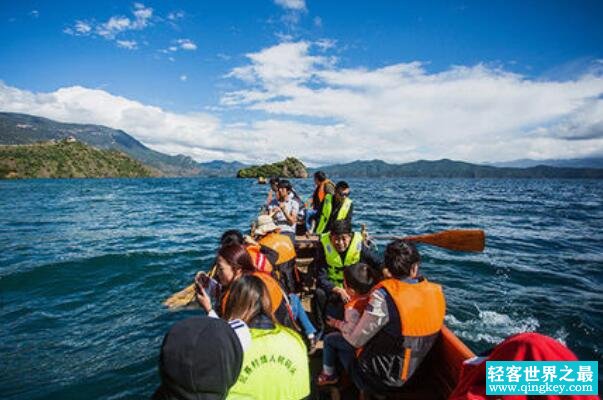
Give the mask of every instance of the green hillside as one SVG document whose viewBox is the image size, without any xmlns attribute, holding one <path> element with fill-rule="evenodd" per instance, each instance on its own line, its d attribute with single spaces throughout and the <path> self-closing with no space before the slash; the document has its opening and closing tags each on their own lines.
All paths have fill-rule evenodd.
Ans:
<svg viewBox="0 0 603 400">
<path fill-rule="evenodd" d="M 116 150 L 124 153 L 146 165 L 160 171 L 163 176 L 193 176 L 216 177 L 233 177 L 244 164 L 236 162 L 227 162 L 219 160 L 200 163 L 187 156 L 181 155 L 167 155 L 151 149 L 123 131 L 99 125 L 87 124 L 64 123 L 32 115 L 0 112 L 0 145 L 23 145 L 53 140 L 60 141 L 72 136 L 79 141 L 99 149 Z"/>
<path fill-rule="evenodd" d="M 305 165 L 297 159 L 293 157 L 288 157 L 283 161 L 271 164 L 266 164 L 259 166 L 253 166 L 241 169 L 237 173 L 237 178 L 247 178 L 270 177 L 277 176 L 275 177 L 296 178 L 307 178 L 308 174 Z"/>
<path fill-rule="evenodd" d="M 48 142 L 25 145 L 0 146 L 0 179 L 15 178 L 96 178 L 121 177 L 146 177 L 159 175 L 157 171 L 150 169 L 139 162 L 116 150 L 100 150 L 86 145 L 80 142 L 59 141 L 61 142 Z"/>
</svg>

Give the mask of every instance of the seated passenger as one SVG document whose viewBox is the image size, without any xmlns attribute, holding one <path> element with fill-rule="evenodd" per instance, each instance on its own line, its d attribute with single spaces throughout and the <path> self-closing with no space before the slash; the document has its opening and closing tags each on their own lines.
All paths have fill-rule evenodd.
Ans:
<svg viewBox="0 0 603 400">
<path fill-rule="evenodd" d="M 308 205 L 305 218 L 307 233 L 311 233 L 316 223 L 318 213 L 324 200 L 326 194 L 334 195 L 335 191 L 335 185 L 328 179 L 323 171 L 318 171 L 314 173 L 314 182 L 315 188 L 311 200 L 311 207 Z"/>
<path fill-rule="evenodd" d="M 320 386 L 333 384 L 337 383 L 339 375 L 336 370 L 336 362 L 338 359 L 345 370 L 349 371 L 355 356 L 356 349 L 343 338 L 342 333 L 348 334 L 352 332 L 360 319 L 369 300 L 369 293 L 375 282 L 371 268 L 365 264 L 359 263 L 350 266 L 344 270 L 344 287 L 351 300 L 345 304 L 345 317 L 343 321 L 327 317 L 327 324 L 340 332 L 333 332 L 327 335 L 324 340 L 323 355 L 323 365 L 322 372 L 318 375 L 317 384 Z"/>
<path fill-rule="evenodd" d="M 240 230 L 232 229 L 224 232 L 220 240 L 221 246 L 231 245 L 232 244 L 245 246 L 246 249 L 250 255 L 257 271 L 271 273 L 273 272 L 273 265 L 266 255 L 270 254 L 270 250 L 266 247 L 262 248 L 258 243 L 253 241 L 250 237 L 244 237 Z"/>
<path fill-rule="evenodd" d="M 231 326 L 223 320 L 204 317 L 192 317 L 176 323 L 165 336 L 161 348 L 159 367 L 161 385 L 152 396 L 152 400 L 211 399 L 225 399 L 229 389 L 237 382 L 243 361 L 243 347 L 237 335 Z"/>
<path fill-rule="evenodd" d="M 363 239 L 361 233 L 352 233 L 351 224 L 345 220 L 341 220 L 334 223 L 329 234 L 322 235 L 320 239 L 321 244 L 318 248 L 313 261 L 309 268 L 316 276 L 317 282 L 313 302 L 313 312 L 320 330 L 324 330 L 324 321 L 327 314 L 338 319 L 343 319 L 343 304 L 348 302 L 350 298 L 343 287 L 343 275 L 345 267 L 361 262 L 369 265 L 373 270 L 376 277 L 380 276 L 381 260 L 370 248 L 363 243 Z"/>
<path fill-rule="evenodd" d="M 251 334 L 251 343 L 244 354 L 242 367 L 237 381 L 229 392 L 228 399 L 299 399 L 306 398 L 310 393 L 309 363 L 304 343 L 296 332 L 277 323 L 271 313 L 270 297 L 263 282 L 255 275 L 245 275 L 232 284 L 225 306 L 224 318 L 229 320 L 240 319 L 249 326 Z"/>
<path fill-rule="evenodd" d="M 277 185 L 277 189 L 276 198 L 272 200 L 268 207 L 269 215 L 274 218 L 277 226 L 281 229 L 280 233 L 289 237 L 294 244 L 295 242 L 296 230 L 297 226 L 298 214 L 300 210 L 300 205 L 293 192 L 291 183 L 287 180 L 280 180 Z"/>
<path fill-rule="evenodd" d="M 384 256 L 384 266 L 391 278 L 385 279 L 375 286 L 371 291 L 369 302 L 360 320 L 352 332 L 343 334 L 345 340 L 360 350 L 360 354 L 354 362 L 351 371 L 352 378 L 359 389 L 372 393 L 383 394 L 401 388 L 412 376 L 437 339 L 443 324 L 445 313 L 445 300 L 441 286 L 429 282 L 418 274 L 420 261 L 420 256 L 413 242 L 397 240 L 387 245 Z"/>
<path fill-rule="evenodd" d="M 266 273 L 256 271 L 255 266 L 249 254 L 243 245 L 228 245 L 220 248 L 216 261 L 216 272 L 217 282 L 211 278 L 204 272 L 199 272 L 196 278 L 198 289 L 207 301 L 200 302 L 202 307 L 210 315 L 215 312 L 214 307 L 215 302 L 211 301 L 210 297 L 206 295 L 205 291 L 209 288 L 218 284 L 220 289 L 219 306 L 220 315 L 224 315 L 226 301 L 229 296 L 230 286 L 237 280 L 245 274 L 250 274 L 258 277 L 265 285 L 272 301 L 273 311 L 274 317 L 282 324 L 290 327 L 294 327 L 292 314 L 288 299 L 286 295 L 276 280 Z"/>
<path fill-rule="evenodd" d="M 281 234 L 281 228 L 276 225 L 268 215 L 260 215 L 257 220 L 254 233 L 256 242 L 260 247 L 260 252 L 266 256 L 267 260 L 272 266 L 273 274 L 288 293 L 296 292 L 299 280 L 298 274 L 295 268 L 296 262 L 296 253 L 294 245 L 289 236 Z"/>
<path fill-rule="evenodd" d="M 334 222 L 343 220 L 348 221 L 350 225 L 352 224 L 353 202 L 349 197 L 350 193 L 350 188 L 347 182 L 341 181 L 335 185 L 335 195 L 326 194 L 318 212 L 318 224 L 316 228 L 316 234 L 328 233 L 331 229 Z"/>
<path fill-rule="evenodd" d="M 302 306 L 300 298 L 296 293 L 301 285 L 299 273 L 296 267 L 296 255 L 295 248 L 288 236 L 280 234 L 280 228 L 277 227 L 269 216 L 265 215 L 260 215 L 256 223 L 255 238 L 260 249 L 261 254 L 265 255 L 267 260 L 263 263 L 273 265 L 273 271 L 272 275 L 277 278 L 279 282 L 288 294 L 294 320 L 300 323 L 309 341 L 312 353 L 315 349 L 317 343 L 316 330 Z"/>
</svg>

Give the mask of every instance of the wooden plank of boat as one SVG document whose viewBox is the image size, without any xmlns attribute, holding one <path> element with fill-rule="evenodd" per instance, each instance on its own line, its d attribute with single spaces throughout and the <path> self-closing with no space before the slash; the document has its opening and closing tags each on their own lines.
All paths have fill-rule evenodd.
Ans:
<svg viewBox="0 0 603 400">
<path fill-rule="evenodd" d="M 457 385 L 462 365 L 464 361 L 475 356 L 468 346 L 448 328 L 444 326 L 436 342 L 428 355 L 412 377 L 399 392 L 390 394 L 386 398 L 397 399 L 446 399 Z M 315 250 L 319 244 L 317 237 L 298 236 L 296 246 L 300 253 L 306 254 L 306 258 L 298 258 L 298 266 L 304 273 L 312 260 Z M 352 398 L 353 386 L 334 386 L 323 388 L 313 387 L 313 392 L 326 391 L 331 399 Z M 310 361 L 313 383 L 315 379 L 322 366 L 321 360 L 322 354 L 320 350 L 313 355 Z M 303 307 L 310 314 L 310 306 L 311 296 L 307 295 L 303 297 Z M 321 342 L 318 349 L 322 349 Z"/>
</svg>

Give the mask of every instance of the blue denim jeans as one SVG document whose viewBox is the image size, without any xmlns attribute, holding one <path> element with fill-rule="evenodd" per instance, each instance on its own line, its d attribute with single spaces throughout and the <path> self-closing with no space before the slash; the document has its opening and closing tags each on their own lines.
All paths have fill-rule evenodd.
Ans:
<svg viewBox="0 0 603 400">
<path fill-rule="evenodd" d="M 349 371 L 355 358 L 355 348 L 345 340 L 340 332 L 333 332 L 325 336 L 323 351 L 323 365 L 334 368 L 336 365 L 336 360 L 338 359 L 346 371 Z"/>
<path fill-rule="evenodd" d="M 289 296 L 290 303 L 294 319 L 298 321 L 301 325 L 306 335 L 315 334 L 316 330 L 309 318 L 307 314 L 303 308 L 300 298 L 297 294 L 291 293 Z"/>
<path fill-rule="evenodd" d="M 305 220 L 306 230 L 308 233 L 311 229 L 312 225 L 312 220 L 314 219 L 318 212 L 318 210 L 315 210 L 311 208 L 306 210 Z"/>
</svg>

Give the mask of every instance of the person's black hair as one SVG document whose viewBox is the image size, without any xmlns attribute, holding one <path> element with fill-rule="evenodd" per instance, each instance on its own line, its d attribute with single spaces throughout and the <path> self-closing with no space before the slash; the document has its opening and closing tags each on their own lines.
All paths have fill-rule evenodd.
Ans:
<svg viewBox="0 0 603 400">
<path fill-rule="evenodd" d="M 327 179 L 326 176 L 325 172 L 321 171 L 316 171 L 314 174 L 314 178 L 320 182 L 324 182 Z"/>
<path fill-rule="evenodd" d="M 338 181 L 336 185 L 336 190 L 348 189 L 350 188 L 349 184 L 345 181 Z"/>
<path fill-rule="evenodd" d="M 364 294 L 368 293 L 375 284 L 375 280 L 373 272 L 371 268 L 367 264 L 363 263 L 357 263 L 344 268 L 344 278 L 347 286 L 348 286 L 360 294 Z"/>
<path fill-rule="evenodd" d="M 292 190 L 292 185 L 290 181 L 285 179 L 278 181 L 278 188 L 285 188 L 288 190 Z"/>
<path fill-rule="evenodd" d="M 239 245 L 244 245 L 244 237 L 241 231 L 236 229 L 232 229 L 224 232 L 221 237 L 220 242 L 220 246 Z"/>
<path fill-rule="evenodd" d="M 280 178 L 275 176 L 276 177 L 271 177 L 269 181 L 270 186 L 271 185 L 278 184 L 280 180 Z"/>
<path fill-rule="evenodd" d="M 401 278 L 409 276 L 413 265 L 420 262 L 420 255 L 414 243 L 410 241 L 402 240 L 395 240 L 387 245 L 384 254 L 384 265 L 394 277 Z"/>
<path fill-rule="evenodd" d="M 348 234 L 352 233 L 352 226 L 350 221 L 348 220 L 336 220 L 331 224 L 331 228 L 330 230 L 331 234 L 335 234 L 337 235 L 344 234 Z"/>
</svg>

